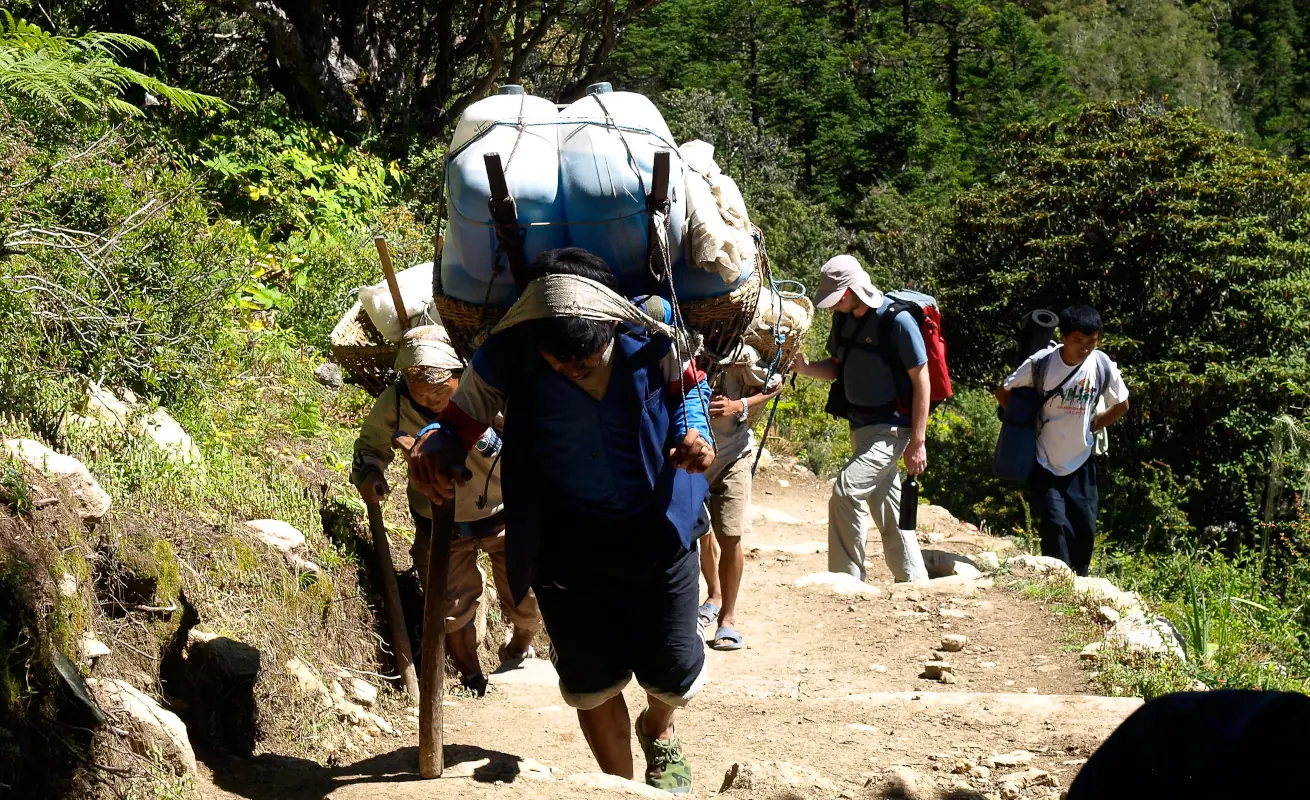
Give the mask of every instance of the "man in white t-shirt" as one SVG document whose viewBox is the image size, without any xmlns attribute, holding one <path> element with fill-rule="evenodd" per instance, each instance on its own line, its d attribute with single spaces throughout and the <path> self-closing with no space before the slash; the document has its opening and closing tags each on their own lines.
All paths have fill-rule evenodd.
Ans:
<svg viewBox="0 0 1310 800">
<path fill-rule="evenodd" d="M 1078 575 L 1087 576 L 1094 546 L 1099 499 L 1093 455 L 1096 433 L 1121 418 L 1129 408 L 1129 393 L 1117 364 L 1097 348 L 1103 327 L 1099 313 L 1089 306 L 1079 304 L 1061 312 L 1059 326 L 1061 343 L 1039 351 L 1018 367 L 994 393 L 1003 407 L 1008 404 L 1012 389 L 1034 386 L 1046 399 L 1040 414 L 1037 459 L 1030 481 L 1038 499 L 1041 522 L 1039 528 L 1043 555 L 1061 559 Z M 1105 411 L 1097 411 L 1103 399 Z"/>
</svg>

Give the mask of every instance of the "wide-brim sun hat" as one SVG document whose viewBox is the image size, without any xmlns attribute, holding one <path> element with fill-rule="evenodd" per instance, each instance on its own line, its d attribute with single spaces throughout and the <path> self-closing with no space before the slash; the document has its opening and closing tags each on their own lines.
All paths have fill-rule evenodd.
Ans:
<svg viewBox="0 0 1310 800">
<path fill-rule="evenodd" d="M 831 308 L 842 298 L 849 288 L 865 305 L 875 309 L 881 307 L 884 299 L 883 293 L 875 287 L 857 259 L 849 255 L 840 255 L 832 258 L 824 264 L 821 270 L 821 279 L 816 295 L 815 306 L 820 309 Z"/>
</svg>

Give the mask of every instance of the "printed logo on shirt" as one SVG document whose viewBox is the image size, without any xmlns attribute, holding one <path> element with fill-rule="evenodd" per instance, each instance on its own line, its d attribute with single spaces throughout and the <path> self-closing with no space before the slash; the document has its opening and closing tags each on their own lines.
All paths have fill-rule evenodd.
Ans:
<svg viewBox="0 0 1310 800">
<path fill-rule="evenodd" d="M 1096 387 L 1091 377 L 1086 377 L 1072 385 L 1064 387 L 1058 396 L 1057 410 L 1065 411 L 1073 413 L 1084 411 L 1096 396 Z"/>
</svg>

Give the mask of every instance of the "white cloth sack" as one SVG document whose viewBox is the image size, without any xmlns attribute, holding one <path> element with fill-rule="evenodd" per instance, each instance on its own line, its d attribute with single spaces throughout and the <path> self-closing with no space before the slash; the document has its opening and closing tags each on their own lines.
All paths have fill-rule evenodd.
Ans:
<svg viewBox="0 0 1310 800">
<path fill-rule="evenodd" d="M 688 215 L 687 225 L 689 265 L 719 274 L 726 284 L 734 283 L 755 262 L 757 252 L 744 199 L 734 181 L 722 172 L 713 159 L 714 147 L 706 142 L 695 140 L 682 145 L 679 149 L 688 168 L 685 179 Z"/>
<path fill-rule="evenodd" d="M 416 321 L 415 318 L 421 318 L 420 324 L 441 324 L 433 304 L 433 262 L 423 262 L 397 273 L 397 282 L 405 308 L 405 321 Z M 404 332 L 404 327 L 396 311 L 387 282 L 383 281 L 377 284 L 361 288 L 359 292 L 361 306 L 380 334 L 389 342 L 399 342 Z"/>
</svg>

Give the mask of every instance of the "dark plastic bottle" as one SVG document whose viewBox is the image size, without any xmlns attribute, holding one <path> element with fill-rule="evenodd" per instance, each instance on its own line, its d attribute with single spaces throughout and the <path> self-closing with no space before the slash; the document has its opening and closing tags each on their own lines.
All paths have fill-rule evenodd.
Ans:
<svg viewBox="0 0 1310 800">
<path fill-rule="evenodd" d="M 908 476 L 902 485 L 901 490 L 899 521 L 899 529 L 905 531 L 912 531 L 917 529 L 917 510 L 919 494 L 919 486 L 914 476 Z"/>
</svg>

